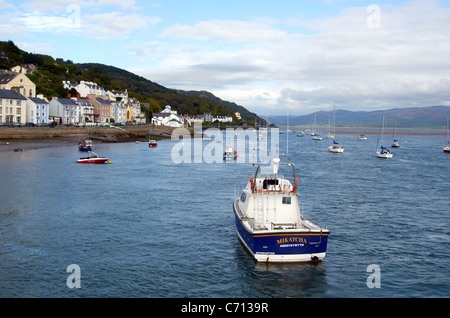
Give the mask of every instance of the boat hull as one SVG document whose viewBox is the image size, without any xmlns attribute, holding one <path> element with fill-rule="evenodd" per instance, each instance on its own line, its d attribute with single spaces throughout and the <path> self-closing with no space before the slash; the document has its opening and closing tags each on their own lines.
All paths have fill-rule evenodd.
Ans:
<svg viewBox="0 0 450 318">
<path fill-rule="evenodd" d="M 77 162 L 81 164 L 103 164 L 107 162 L 108 160 L 108 158 L 97 158 L 93 159 L 79 159 Z"/>
<path fill-rule="evenodd" d="M 157 144 L 155 144 L 149 143 L 149 146 L 150 148 L 157 147 Z"/>
<path fill-rule="evenodd" d="M 393 158 L 393 154 L 391 153 L 382 153 L 378 152 L 376 153 L 378 158 L 385 159 L 391 159 Z"/>
<path fill-rule="evenodd" d="M 344 151 L 344 147 L 331 147 L 331 145 L 328 149 L 329 152 L 336 153 L 343 153 Z"/>
<path fill-rule="evenodd" d="M 450 153 L 450 146 L 446 146 L 448 147 L 444 147 L 443 150 L 444 152 L 449 153 Z"/>
<path fill-rule="evenodd" d="M 241 242 L 251 254 L 256 261 L 263 263 L 297 263 L 321 261 L 325 257 L 329 232 L 328 230 L 315 231 L 301 230 L 283 230 L 263 231 L 259 233 L 251 232 L 243 223 L 236 211 L 233 204 L 236 226 L 238 236 Z"/>
</svg>

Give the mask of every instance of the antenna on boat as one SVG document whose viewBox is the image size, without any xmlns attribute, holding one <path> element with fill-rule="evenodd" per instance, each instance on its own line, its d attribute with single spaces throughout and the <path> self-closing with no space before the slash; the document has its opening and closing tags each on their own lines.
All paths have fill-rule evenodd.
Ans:
<svg viewBox="0 0 450 318">
<path fill-rule="evenodd" d="M 288 150 L 289 141 L 288 143 L 289 129 L 289 113 L 287 116 L 287 129 L 286 134 L 287 140 L 287 144 L 286 148 L 287 146 L 286 152 L 287 150 L 287 155 L 289 153 Z"/>
</svg>

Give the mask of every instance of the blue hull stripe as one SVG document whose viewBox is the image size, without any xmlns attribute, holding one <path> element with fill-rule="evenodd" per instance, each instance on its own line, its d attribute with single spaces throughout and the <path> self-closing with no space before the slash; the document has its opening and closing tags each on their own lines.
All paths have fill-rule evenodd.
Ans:
<svg viewBox="0 0 450 318">
<path fill-rule="evenodd" d="M 237 230 L 241 238 L 253 254 L 268 254 L 283 255 L 306 254 L 310 254 L 325 253 L 326 251 L 329 230 L 325 230 L 321 233 L 317 232 L 312 233 L 308 232 L 301 233 L 297 232 L 268 233 L 260 234 L 253 234 L 247 231 L 236 212 L 234 210 Z"/>
</svg>

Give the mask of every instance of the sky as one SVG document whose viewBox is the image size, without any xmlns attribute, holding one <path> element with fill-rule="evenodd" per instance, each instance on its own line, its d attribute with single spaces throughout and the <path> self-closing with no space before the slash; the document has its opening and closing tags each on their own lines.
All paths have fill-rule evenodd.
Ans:
<svg viewBox="0 0 450 318">
<path fill-rule="evenodd" d="M 396 108 L 442 105 L 450 106 L 450 1 L 417 0 L 409 1 L 320 0 L 316 1 L 290 0 L 229 0 L 225 1 L 187 0 L 78 0 L 0 0 L 0 40 L 11 40 L 22 49 L 29 52 L 45 54 L 79 63 L 100 63 L 122 68 L 169 88 L 188 90 L 206 90 L 221 98 L 238 104 L 259 115 L 302 115 L 321 110 L 343 109 L 355 111 L 367 111 Z"/>
</svg>

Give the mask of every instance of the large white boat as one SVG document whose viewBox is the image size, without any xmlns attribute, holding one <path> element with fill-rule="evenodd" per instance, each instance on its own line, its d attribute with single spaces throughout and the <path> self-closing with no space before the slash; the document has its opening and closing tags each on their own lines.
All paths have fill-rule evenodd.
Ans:
<svg viewBox="0 0 450 318">
<path fill-rule="evenodd" d="M 254 175 L 249 181 L 239 197 L 235 198 L 233 206 L 238 237 L 245 247 L 258 262 L 269 263 L 284 263 L 315 262 L 320 261 L 325 257 L 328 238 L 330 230 L 318 226 L 301 214 L 299 204 L 297 188 L 298 182 L 298 177 L 296 177 L 294 164 L 290 162 L 281 163 L 279 158 L 274 158 L 270 164 L 259 164 Z M 278 173 L 280 167 L 291 171 L 292 177 L 286 177 Z"/>
</svg>

